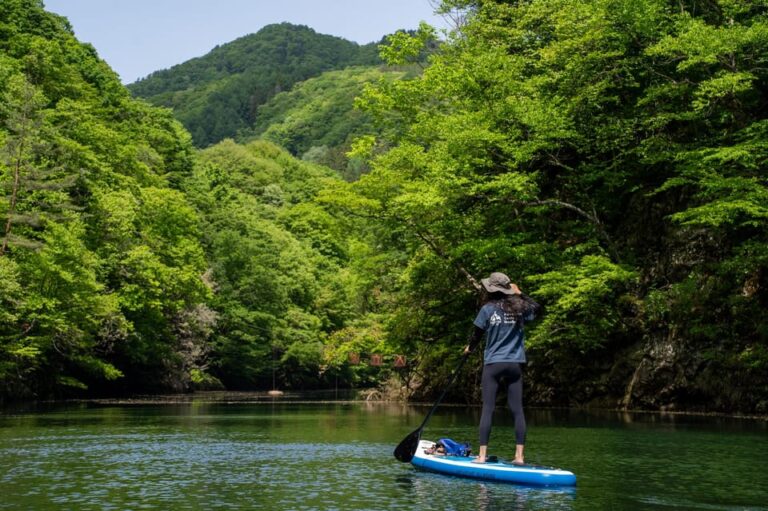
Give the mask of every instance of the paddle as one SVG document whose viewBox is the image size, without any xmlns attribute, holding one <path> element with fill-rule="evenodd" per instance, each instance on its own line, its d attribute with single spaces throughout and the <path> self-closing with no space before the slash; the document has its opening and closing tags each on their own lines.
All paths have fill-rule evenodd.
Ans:
<svg viewBox="0 0 768 511">
<path fill-rule="evenodd" d="M 421 433 L 434 412 L 439 405 L 466 361 L 469 357 L 470 353 L 464 353 L 460 362 L 452 374 L 445 388 L 419 427 L 402 440 L 399 445 L 395 448 L 394 453 L 395 458 L 400 461 L 406 463 L 410 462 L 413 458 L 417 450 L 420 439 Z"/>
</svg>

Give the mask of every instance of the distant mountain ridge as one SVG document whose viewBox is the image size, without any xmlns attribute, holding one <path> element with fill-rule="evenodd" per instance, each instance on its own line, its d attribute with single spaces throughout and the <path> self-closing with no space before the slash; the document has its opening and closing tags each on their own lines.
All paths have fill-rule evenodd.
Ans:
<svg viewBox="0 0 768 511">
<path fill-rule="evenodd" d="M 280 92 L 289 89 L 296 83 L 329 71 L 357 65 L 376 65 L 381 63 L 375 43 L 362 45 L 334 36 L 319 34 L 307 26 L 281 23 L 266 26 L 257 32 L 216 47 L 205 55 L 154 73 L 128 86 L 134 96 L 146 99 L 153 104 L 173 108 L 176 117 L 188 128 L 197 147 L 205 147 L 226 138 L 235 136 L 238 131 L 253 125 L 258 107 Z"/>
<path fill-rule="evenodd" d="M 370 115 L 354 107 L 355 98 L 361 95 L 366 84 L 378 83 L 383 80 L 396 80 L 409 76 L 408 70 L 367 66 L 357 66 L 339 70 L 327 71 L 320 75 L 295 84 L 291 90 L 279 93 L 258 108 L 255 122 L 251 128 L 241 131 L 237 140 L 243 143 L 258 138 L 270 141 L 284 148 L 297 157 L 333 168 L 348 180 L 356 179 L 362 170 L 360 161 L 352 161 L 346 156 L 354 139 L 362 135 L 376 133 L 377 129 Z"/>
</svg>

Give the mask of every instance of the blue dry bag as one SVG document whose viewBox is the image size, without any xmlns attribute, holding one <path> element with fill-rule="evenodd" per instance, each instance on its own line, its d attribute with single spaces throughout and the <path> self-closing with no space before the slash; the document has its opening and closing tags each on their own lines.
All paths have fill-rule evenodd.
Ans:
<svg viewBox="0 0 768 511">
<path fill-rule="evenodd" d="M 470 443 L 460 443 L 448 438 L 441 438 L 437 443 L 438 447 L 442 446 L 446 455 L 457 456 L 469 456 L 471 451 Z"/>
</svg>

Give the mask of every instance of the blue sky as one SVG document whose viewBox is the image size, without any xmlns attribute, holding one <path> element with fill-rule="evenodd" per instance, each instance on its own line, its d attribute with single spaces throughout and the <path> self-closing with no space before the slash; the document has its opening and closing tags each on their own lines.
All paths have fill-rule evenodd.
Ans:
<svg viewBox="0 0 768 511">
<path fill-rule="evenodd" d="M 89 42 L 120 76 L 124 83 L 130 83 L 154 71 L 167 68 L 197 56 L 202 56 L 216 46 L 257 31 L 267 24 L 283 22 L 306 25 L 320 33 L 338 36 L 362 44 L 374 41 L 398 29 L 414 29 L 423 20 L 440 29 L 449 26 L 443 18 L 434 14 L 433 2 L 426 0 L 43 0 L 47 10 L 67 17 L 80 41 Z"/>
</svg>

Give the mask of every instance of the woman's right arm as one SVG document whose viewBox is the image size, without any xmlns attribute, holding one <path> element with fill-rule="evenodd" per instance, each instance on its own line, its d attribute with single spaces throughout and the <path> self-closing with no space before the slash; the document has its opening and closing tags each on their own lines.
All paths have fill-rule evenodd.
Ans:
<svg viewBox="0 0 768 511">
<path fill-rule="evenodd" d="M 465 347 L 464 352 L 465 355 L 472 353 L 481 340 L 484 334 L 484 330 L 480 327 L 474 326 L 474 331 L 470 336 L 468 345 Z"/>
</svg>

